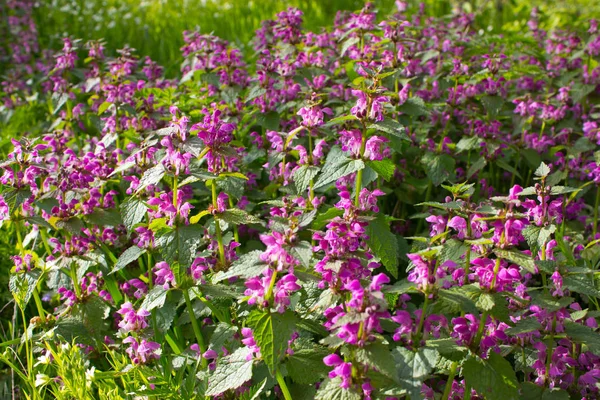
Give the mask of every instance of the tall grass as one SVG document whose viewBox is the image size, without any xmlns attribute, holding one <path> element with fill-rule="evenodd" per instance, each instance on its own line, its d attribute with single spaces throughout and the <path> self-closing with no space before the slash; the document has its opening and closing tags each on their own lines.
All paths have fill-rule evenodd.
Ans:
<svg viewBox="0 0 600 400">
<path fill-rule="evenodd" d="M 304 11 L 305 28 L 317 31 L 323 27 L 330 26 L 337 10 L 355 10 L 363 7 L 364 1 L 357 0 L 129 0 L 42 0 L 35 15 L 44 45 L 55 47 L 59 45 L 60 37 L 67 34 L 84 40 L 104 38 L 109 50 L 119 48 L 127 44 L 138 50 L 139 54 L 148 55 L 166 67 L 169 74 L 175 74 L 179 64 L 179 48 L 182 44 L 182 31 L 197 28 L 206 33 L 212 33 L 236 43 L 241 47 L 246 45 L 263 20 L 273 18 L 276 13 L 290 6 L 299 8 Z M 581 0 L 552 1 L 534 0 L 481 0 L 465 1 L 425 0 L 427 14 L 433 16 L 446 15 L 453 10 L 462 10 L 475 13 L 478 27 L 498 33 L 508 33 L 521 31 L 528 20 L 532 7 L 538 7 L 542 15 L 543 28 L 553 28 L 586 24 L 587 18 L 600 17 L 600 2 Z M 394 0 L 373 0 L 375 6 L 385 14 L 395 7 Z M 409 0 L 409 7 L 414 10 L 418 9 L 419 1 Z"/>
</svg>

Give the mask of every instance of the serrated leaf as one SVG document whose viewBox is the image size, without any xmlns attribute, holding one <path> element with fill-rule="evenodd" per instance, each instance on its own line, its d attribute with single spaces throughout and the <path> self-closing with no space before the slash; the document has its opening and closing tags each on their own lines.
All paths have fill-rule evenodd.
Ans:
<svg viewBox="0 0 600 400">
<path fill-rule="evenodd" d="M 183 226 L 177 226 L 173 229 L 160 231 L 155 234 L 155 243 L 165 261 L 170 264 L 178 261 L 182 268 L 186 268 L 190 266 L 196 253 L 196 250 L 199 245 L 204 233 L 203 228 L 197 225 L 185 225 Z"/>
<path fill-rule="evenodd" d="M 380 176 L 387 181 L 388 181 L 392 178 L 396 168 L 396 166 L 391 159 L 385 159 L 380 161 L 366 161 L 366 165 L 371 168 Z"/>
<path fill-rule="evenodd" d="M 147 294 L 140 308 L 150 311 L 156 308 L 162 308 L 166 300 L 168 290 L 165 290 L 161 285 L 157 285 L 152 288 Z"/>
<path fill-rule="evenodd" d="M 526 240 L 532 251 L 532 254 L 537 254 L 538 251 L 545 246 L 551 236 L 556 230 L 556 226 L 552 225 L 540 227 L 530 224 L 522 231 L 522 235 Z"/>
<path fill-rule="evenodd" d="M 310 262 L 313 255 L 313 251 L 312 246 L 309 242 L 305 241 L 300 241 L 302 242 L 297 243 L 292 247 L 290 248 L 290 252 L 296 259 L 300 261 L 303 266 L 310 269 Z"/>
<path fill-rule="evenodd" d="M 490 351 L 487 361 L 476 357 L 469 358 L 463 365 L 463 374 L 467 384 L 477 391 L 477 393 L 489 400 L 506 400 L 519 399 L 518 382 L 511 364 L 500 355 L 492 351 Z"/>
<path fill-rule="evenodd" d="M 357 37 L 351 37 L 344 41 L 340 49 L 340 54 L 342 57 L 346 53 L 349 48 L 355 45 L 359 42 L 359 38 Z"/>
<path fill-rule="evenodd" d="M 497 249 L 493 252 L 499 257 L 505 259 L 518 265 L 524 268 L 531 273 L 535 273 L 535 265 L 532 257 L 522 253 L 516 250 L 509 250 Z"/>
<path fill-rule="evenodd" d="M 363 398 L 362 393 L 360 394 L 351 387 L 346 389 L 340 386 L 342 382 L 341 378 L 337 377 L 331 380 L 327 379 L 320 385 L 319 389 L 316 394 L 315 400 L 362 400 Z"/>
<path fill-rule="evenodd" d="M 250 88 L 249 92 L 246 98 L 246 102 L 249 102 L 257 98 L 265 95 L 266 93 L 266 89 L 262 87 L 257 85 Z"/>
<path fill-rule="evenodd" d="M 495 118 L 498 114 L 502 107 L 504 103 L 504 99 L 499 96 L 493 96 L 485 95 L 481 97 L 481 101 L 486 111 L 490 117 Z"/>
<path fill-rule="evenodd" d="M 247 359 L 251 354 L 251 350 L 247 347 L 238 348 L 234 353 L 218 359 L 216 369 L 209 377 L 207 390 L 205 396 L 215 396 L 230 390 L 235 389 L 241 386 L 252 378 L 252 369 L 253 361 L 251 357 L 248 361 Z"/>
<path fill-rule="evenodd" d="M 298 194 L 302 194 L 306 191 L 310 184 L 310 181 L 318 174 L 319 168 L 314 166 L 302 165 L 293 173 L 293 178 L 296 188 Z"/>
<path fill-rule="evenodd" d="M 15 301 L 22 311 L 25 307 L 30 300 L 36 287 L 38 281 L 40 277 L 40 272 L 35 270 L 25 273 L 21 273 L 10 276 L 9 283 L 9 289 Z"/>
<path fill-rule="evenodd" d="M 439 355 L 436 349 L 426 348 L 421 348 L 416 352 L 403 347 L 397 347 L 391 351 L 396 362 L 399 373 L 398 380 L 401 386 L 409 392 L 411 396 L 411 400 L 414 400 L 423 398 L 421 391 L 422 382 L 426 379 L 437 363 Z"/>
<path fill-rule="evenodd" d="M 418 97 L 409 97 L 407 101 L 398 108 L 402 113 L 415 117 L 422 116 L 430 115 L 430 111 L 425 104 L 422 98 Z"/>
<path fill-rule="evenodd" d="M 276 368 L 281 359 L 285 354 L 291 336 L 295 329 L 296 319 L 293 313 L 289 310 L 282 314 L 277 313 L 273 314 L 256 310 L 249 315 L 247 322 L 252 329 L 254 338 L 261 351 L 262 358 L 273 376 Z"/>
<path fill-rule="evenodd" d="M 308 349 L 303 349 L 295 350 L 293 355 L 288 357 L 285 365 L 289 375 L 295 382 L 302 384 L 313 384 L 320 381 L 325 378 L 330 370 L 323 362 L 323 358 L 330 354 L 327 349 L 320 347 L 316 347 Z"/>
<path fill-rule="evenodd" d="M 467 178 L 469 179 L 474 175 L 478 173 L 481 170 L 487 165 L 487 160 L 483 157 L 479 157 L 469 168 L 467 172 Z"/>
<path fill-rule="evenodd" d="M 551 172 L 550 167 L 549 169 L 548 165 L 543 162 L 541 162 L 541 163 L 537 169 L 535 170 L 534 174 L 536 177 L 543 178 L 547 177 Z"/>
<path fill-rule="evenodd" d="M 389 135 L 391 135 L 401 139 L 409 141 L 410 140 L 405 132 L 405 128 L 397 121 L 388 117 L 386 117 L 383 121 L 377 122 L 368 126 L 367 129 L 375 129 Z"/>
<path fill-rule="evenodd" d="M 458 345 L 454 338 L 446 338 L 444 339 L 440 339 L 428 340 L 426 343 L 427 347 L 433 348 L 437 350 L 441 356 L 450 360 L 459 362 L 464 359 L 468 351 L 467 347 Z"/>
<path fill-rule="evenodd" d="M 164 167 L 161 162 L 151 168 L 145 171 L 140 180 L 137 188 L 136 193 L 140 193 L 147 187 L 151 185 L 155 185 L 159 183 L 162 179 L 166 172 Z"/>
<path fill-rule="evenodd" d="M 30 198 L 32 194 L 30 190 L 21 188 L 17 189 L 12 189 L 12 188 L 3 192 L 2 196 L 9 209 L 9 213 L 11 214 L 19 207 L 28 199 Z"/>
<path fill-rule="evenodd" d="M 434 186 L 438 186 L 442 183 L 447 180 L 451 181 L 454 180 L 455 174 L 455 160 L 447 154 L 435 155 L 437 154 L 427 153 L 422 160 L 424 164 L 427 175 Z"/>
<path fill-rule="evenodd" d="M 333 147 L 327 157 L 325 164 L 317 180 L 314 185 L 315 190 L 328 185 L 336 181 L 340 178 L 363 169 L 366 166 L 362 160 L 354 160 L 347 157 L 342 150 L 337 147 Z"/>
<path fill-rule="evenodd" d="M 504 331 L 509 335 L 516 335 L 540 330 L 544 327 L 534 318 L 524 318 L 515 324 L 515 326 L 507 329 Z"/>
<path fill-rule="evenodd" d="M 142 221 L 146 213 L 147 209 L 146 205 L 140 200 L 134 197 L 130 197 L 120 205 L 121 218 L 128 231 L 131 231 L 135 225 Z"/>
<path fill-rule="evenodd" d="M 260 250 L 255 250 L 243 255 L 231 265 L 227 271 L 216 273 L 211 282 L 216 283 L 230 278 L 237 277 L 244 279 L 250 278 L 258 275 L 265 269 L 266 265 L 259 257 L 264 252 Z"/>
<path fill-rule="evenodd" d="M 383 214 L 379 213 L 374 220 L 370 221 L 367 231 L 368 238 L 367 243 L 375 256 L 379 257 L 388 272 L 397 278 L 398 276 L 398 243 L 395 236 L 390 229 L 389 223 Z"/>
<path fill-rule="evenodd" d="M 343 210 L 334 207 L 327 209 L 324 213 L 319 213 L 313 222 L 311 228 L 315 230 L 320 230 L 324 228 L 331 220 L 337 216 L 342 216 L 344 212 Z"/>
<path fill-rule="evenodd" d="M 593 279 L 588 275 L 580 275 L 570 274 L 563 277 L 563 286 L 571 291 L 588 296 L 592 298 L 600 298 L 600 291 L 596 287 Z"/>
<path fill-rule="evenodd" d="M 355 350 L 355 360 L 374 369 L 391 379 L 395 380 L 398 378 L 397 374 L 396 363 L 387 345 L 379 342 L 375 342 Z"/>
<path fill-rule="evenodd" d="M 263 222 L 257 217 L 243 210 L 235 208 L 231 208 L 233 209 L 228 209 L 223 212 L 219 214 L 219 219 L 220 218 L 227 222 L 235 225 L 248 224 L 262 224 Z"/>
<path fill-rule="evenodd" d="M 138 247 L 137 245 L 133 245 L 133 246 L 124 251 L 119 257 L 112 271 L 108 274 L 112 274 L 124 268 L 132 262 L 137 260 L 141 256 L 146 253 L 146 249 Z"/>
</svg>

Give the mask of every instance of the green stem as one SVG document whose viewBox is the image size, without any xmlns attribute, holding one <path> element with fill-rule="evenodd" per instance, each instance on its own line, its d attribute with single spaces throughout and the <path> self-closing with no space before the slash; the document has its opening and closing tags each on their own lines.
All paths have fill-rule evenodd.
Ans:
<svg viewBox="0 0 600 400">
<path fill-rule="evenodd" d="M 429 304 L 429 295 L 428 293 L 424 293 L 425 297 L 421 314 L 418 327 L 416 332 L 415 335 L 415 339 L 416 339 L 414 344 L 417 349 L 420 345 L 421 337 L 421 332 L 423 328 L 425 319 L 427 313 L 427 309 Z"/>
<path fill-rule="evenodd" d="M 454 382 L 454 378 L 456 373 L 458 364 L 457 362 L 452 362 L 448 378 L 441 400 L 445 400 L 447 399 L 449 400 L 451 388 L 452 388 L 452 383 Z"/>
<path fill-rule="evenodd" d="M 172 187 L 173 193 L 173 204 L 176 209 L 177 209 L 178 195 L 178 176 L 176 175 L 174 176 L 173 185 L 173 189 Z"/>
<path fill-rule="evenodd" d="M 225 254 L 222 236 L 220 225 L 218 219 L 215 219 L 215 232 L 217 239 L 218 245 L 219 259 L 222 265 L 225 266 Z M 211 188 L 212 192 L 212 198 L 213 206 L 216 210 L 217 206 L 217 192 L 216 183 L 213 179 Z"/>
<path fill-rule="evenodd" d="M 549 374 L 550 366 L 552 360 L 554 341 L 554 334 L 556 326 L 556 313 L 553 317 L 552 327 L 552 331 L 550 332 L 549 345 L 548 343 L 547 354 L 545 373 L 545 382 L 548 383 Z"/>
<path fill-rule="evenodd" d="M 41 300 L 39 296 L 38 290 L 36 286 L 33 292 L 33 295 L 34 299 L 37 309 L 38 313 L 43 324 L 47 323 L 46 322 L 46 317 Z"/>
<path fill-rule="evenodd" d="M 474 349 L 475 349 L 479 348 L 479 344 L 480 344 L 485 326 L 486 320 L 487 322 L 488 313 L 487 311 L 483 311 L 480 317 L 480 321 L 477 333 L 474 344 Z"/>
<path fill-rule="evenodd" d="M 360 193 L 362 185 L 362 179 L 363 171 L 362 169 L 357 172 L 355 184 L 355 206 L 358 207 L 359 203 Z M 361 159 L 363 157 L 366 145 L 366 133 L 367 132 L 363 131 L 361 144 L 360 153 L 359 152 Z"/>
<path fill-rule="evenodd" d="M 594 240 L 598 230 L 598 219 L 600 203 L 600 186 L 598 186 L 596 194 L 596 196 L 594 208 L 594 220 L 593 231 L 592 240 L 593 238 Z"/>
<path fill-rule="evenodd" d="M 274 270 L 273 273 L 268 290 L 265 296 L 265 301 L 268 302 L 270 301 L 273 291 L 277 276 L 277 270 Z"/>
<path fill-rule="evenodd" d="M 293 400 L 284 378 L 278 368 L 276 371 L 276 378 L 282 392 L 284 396 L 285 400 Z"/>
<path fill-rule="evenodd" d="M 202 355 L 205 353 L 206 349 L 205 343 L 197 320 L 196 319 L 190 297 L 188 289 L 184 289 L 183 293 L 186 304 L 187 309 L 189 314 L 195 336 L 199 346 Z M 203 356 L 201 362 L 203 368 L 207 367 L 207 361 Z"/>
<path fill-rule="evenodd" d="M 494 290 L 500 265 L 501 260 L 500 258 L 496 258 L 496 262 L 495 263 L 493 279 L 490 286 L 490 290 Z"/>
</svg>

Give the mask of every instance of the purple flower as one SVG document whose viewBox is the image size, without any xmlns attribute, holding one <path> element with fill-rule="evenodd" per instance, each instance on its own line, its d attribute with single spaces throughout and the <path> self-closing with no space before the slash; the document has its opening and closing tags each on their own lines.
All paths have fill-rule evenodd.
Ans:
<svg viewBox="0 0 600 400">
<path fill-rule="evenodd" d="M 142 339 L 140 343 L 135 337 L 129 336 L 123 340 L 123 343 L 129 343 L 130 347 L 126 351 L 129 356 L 134 364 L 145 364 L 149 362 L 154 359 L 160 359 L 160 344 Z"/>
<path fill-rule="evenodd" d="M 119 311 L 117 311 L 122 317 L 122 319 L 118 325 L 121 330 L 126 333 L 134 331 L 140 331 L 148 327 L 148 323 L 146 322 L 146 318 L 151 314 L 146 310 L 140 309 L 137 313 L 130 302 L 125 302 L 121 307 Z"/>
</svg>

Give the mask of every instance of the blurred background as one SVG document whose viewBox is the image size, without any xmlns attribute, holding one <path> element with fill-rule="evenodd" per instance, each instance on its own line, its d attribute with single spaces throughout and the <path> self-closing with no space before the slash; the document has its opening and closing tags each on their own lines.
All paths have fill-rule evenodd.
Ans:
<svg viewBox="0 0 600 400">
<path fill-rule="evenodd" d="M 273 18 L 276 13 L 291 6 L 300 8 L 304 13 L 305 29 L 316 31 L 331 26 L 337 10 L 360 10 L 366 1 L 353 0 L 125 0 L 40 0 L 35 16 L 43 46 L 55 48 L 62 45 L 60 38 L 66 35 L 86 40 L 105 38 L 108 51 L 128 45 L 138 50 L 138 55 L 147 55 L 166 67 L 169 75 L 175 74 L 179 68 L 179 48 L 183 43 L 181 32 L 198 28 L 204 33 L 212 33 L 236 43 L 240 47 L 245 47 L 263 20 Z M 453 12 L 463 11 L 476 14 L 476 24 L 479 28 L 499 33 L 521 31 L 526 24 L 533 7 L 538 7 L 540 14 L 541 28 L 548 29 L 568 26 L 576 28 L 578 24 L 587 24 L 587 18 L 600 18 L 600 1 L 574 0 L 554 1 L 532 0 L 475 0 L 471 1 L 409 0 L 407 4 L 409 10 L 417 11 L 420 3 L 424 3 L 426 15 L 440 17 Z M 373 0 L 375 6 L 383 16 L 396 9 L 395 0 Z"/>
</svg>

